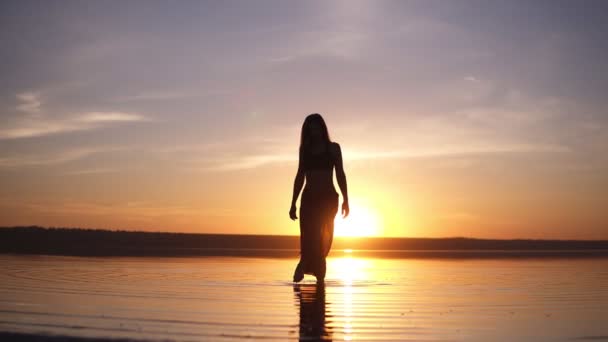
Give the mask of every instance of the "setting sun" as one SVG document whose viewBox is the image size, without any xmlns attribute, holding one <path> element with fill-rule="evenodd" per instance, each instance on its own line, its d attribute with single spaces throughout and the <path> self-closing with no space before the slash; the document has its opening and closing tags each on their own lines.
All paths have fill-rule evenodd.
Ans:
<svg viewBox="0 0 608 342">
<path fill-rule="evenodd" d="M 344 219 L 339 211 L 334 221 L 334 236 L 345 237 L 377 236 L 379 233 L 379 226 L 376 213 L 368 207 L 355 204 L 350 204 L 350 214 Z"/>
</svg>

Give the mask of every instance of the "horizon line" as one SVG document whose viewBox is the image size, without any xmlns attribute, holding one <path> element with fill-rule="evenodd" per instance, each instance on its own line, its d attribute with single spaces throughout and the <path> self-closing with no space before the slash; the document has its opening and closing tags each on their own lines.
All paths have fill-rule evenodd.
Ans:
<svg viewBox="0 0 608 342">
<path fill-rule="evenodd" d="M 167 234 L 198 235 L 242 236 L 277 237 L 297 237 L 300 235 L 294 234 L 290 235 L 268 234 L 226 233 L 183 232 L 158 231 L 135 230 L 116 228 L 102 228 L 80 227 L 41 226 L 37 225 L 18 225 L 16 226 L 0 226 L 0 229 L 33 229 L 56 230 L 73 230 L 96 231 L 101 231 L 117 233 Z M 460 236 L 426 237 L 390 236 L 335 236 L 334 239 L 346 239 L 350 240 L 371 239 L 393 239 L 446 240 L 454 240 L 458 239 L 465 240 L 509 241 L 552 241 L 575 242 L 608 242 L 608 239 L 564 239 L 542 238 L 487 238 Z"/>
</svg>

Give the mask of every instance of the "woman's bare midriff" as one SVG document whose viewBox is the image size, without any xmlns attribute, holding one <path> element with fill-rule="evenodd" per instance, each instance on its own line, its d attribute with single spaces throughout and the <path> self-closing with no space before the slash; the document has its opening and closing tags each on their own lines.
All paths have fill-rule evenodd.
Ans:
<svg viewBox="0 0 608 342">
<path fill-rule="evenodd" d="M 312 192 L 336 192 L 333 181 L 333 168 L 330 170 L 310 170 L 306 172 L 306 180 L 304 190 Z"/>
</svg>

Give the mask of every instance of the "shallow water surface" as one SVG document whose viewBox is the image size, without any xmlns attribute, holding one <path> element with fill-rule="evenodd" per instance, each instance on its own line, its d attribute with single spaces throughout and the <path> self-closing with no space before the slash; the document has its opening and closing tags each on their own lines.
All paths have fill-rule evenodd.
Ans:
<svg viewBox="0 0 608 342">
<path fill-rule="evenodd" d="M 327 279 L 324 286 L 317 286 L 313 277 L 308 276 L 300 285 L 293 285 L 290 279 L 297 260 L 289 258 L 220 257 L 178 258 L 114 257 L 110 258 L 0 255 L 0 331 L 95 337 L 120 337 L 137 339 L 190 341 L 203 340 L 385 340 L 499 340 L 503 341 L 608 340 L 608 258 L 572 259 L 389 259 L 361 257 L 346 254 L 342 257 L 329 257 Z"/>
</svg>

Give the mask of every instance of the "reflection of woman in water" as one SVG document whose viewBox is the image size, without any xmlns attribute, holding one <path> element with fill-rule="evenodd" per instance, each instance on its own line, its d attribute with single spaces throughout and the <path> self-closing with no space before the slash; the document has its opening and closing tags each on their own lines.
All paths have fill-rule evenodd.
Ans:
<svg viewBox="0 0 608 342">
<path fill-rule="evenodd" d="M 326 124 L 320 114 L 315 113 L 307 116 L 302 126 L 299 153 L 299 163 L 297 172 L 294 182 L 292 202 L 289 214 L 292 220 L 297 219 L 295 203 L 306 180 L 306 184 L 302 193 L 300 212 L 300 260 L 294 272 L 293 281 L 298 282 L 302 280 L 305 274 L 315 275 L 318 281 L 324 281 L 326 270 L 326 257 L 330 250 L 333 238 L 333 221 L 338 209 L 338 195 L 333 184 L 333 169 L 335 165 L 337 181 L 343 196 L 342 213 L 345 218 L 349 211 L 346 177 L 343 169 L 340 145 L 330 140 Z"/>
<path fill-rule="evenodd" d="M 296 297 L 296 304 L 299 304 L 299 341 L 331 341 L 333 333 L 332 328 L 326 324 L 326 312 L 325 289 L 325 284 L 321 282 L 316 284 L 294 284 L 294 293 Z"/>
</svg>

